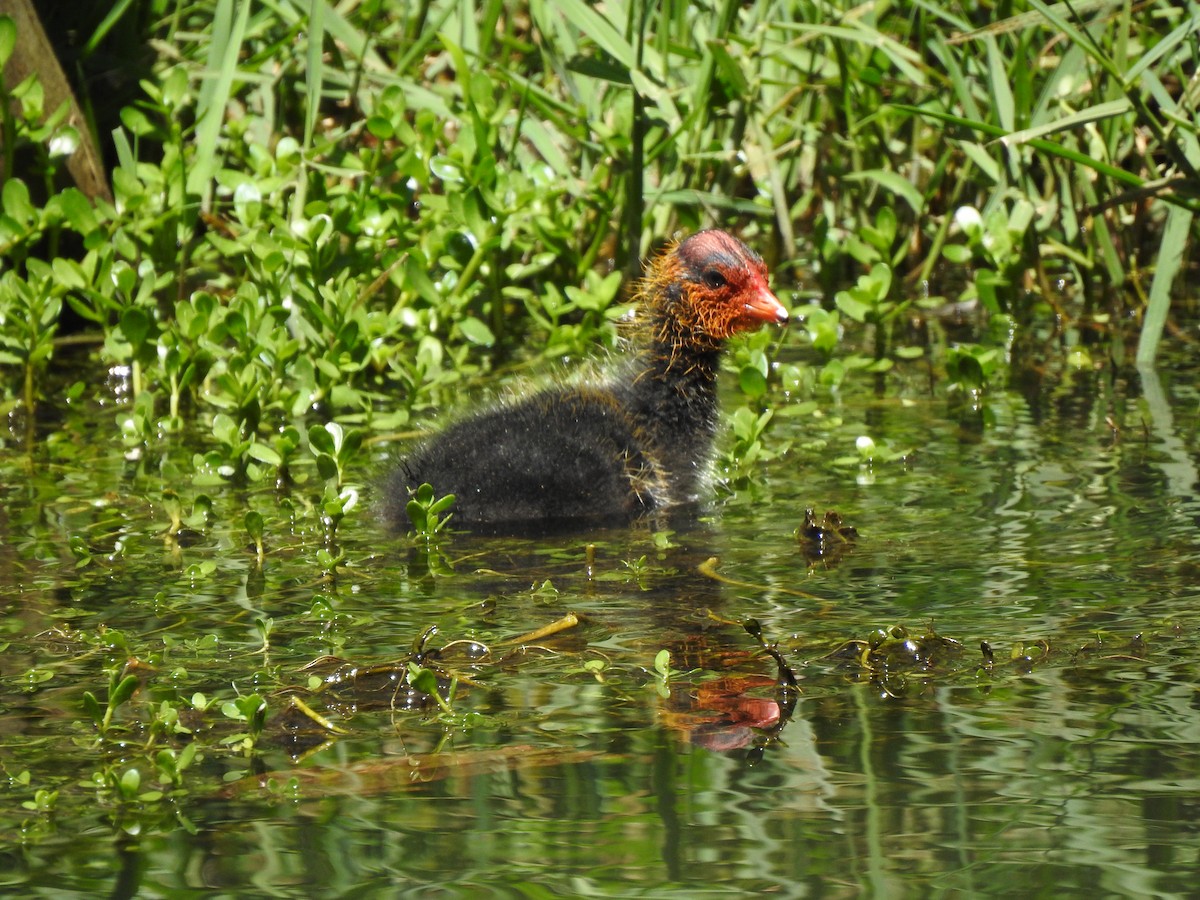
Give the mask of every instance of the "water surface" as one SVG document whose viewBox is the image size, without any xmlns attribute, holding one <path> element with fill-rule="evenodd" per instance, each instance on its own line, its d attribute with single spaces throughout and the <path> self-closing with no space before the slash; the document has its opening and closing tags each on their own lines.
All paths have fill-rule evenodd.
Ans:
<svg viewBox="0 0 1200 900">
<path fill-rule="evenodd" d="M 340 526 L 336 574 L 325 575 L 322 536 L 303 512 L 317 488 L 197 488 L 188 483 L 189 447 L 138 457 L 88 434 L 107 434 L 113 410 L 57 411 L 29 456 L 15 436 L 0 454 L 5 655 L 0 681 L 0 749 L 7 801 L 0 819 L 2 890 L 34 896 L 729 896 L 757 890 L 781 896 L 994 894 L 1188 896 L 1200 865 L 1200 753 L 1197 466 L 1200 401 L 1194 364 L 1172 363 L 1147 380 L 1130 371 L 1067 371 L 973 398 L 931 387 L 920 365 L 816 395 L 818 415 L 787 415 L 780 397 L 759 480 L 724 491 L 701 519 L 656 536 L 649 527 L 542 539 L 454 537 L 428 553 L 356 513 Z M 414 709 L 373 664 L 403 661 L 432 624 L 426 649 L 448 647 L 438 664 L 465 675 L 447 716 Z M 147 728 L 165 700 L 208 748 L 175 786 L 159 784 L 146 744 L 183 749 L 189 737 L 157 738 Z M 267 699 L 268 726 L 252 751 L 220 747 L 239 727 L 215 707 L 188 712 L 195 692 L 229 701 L 234 691 Z M 137 658 L 142 685 L 102 742 L 83 708 L 83 691 L 105 698 L 110 670 Z M 806 554 L 794 535 L 807 507 L 836 510 L 860 535 L 840 553 Z M 201 491 L 214 499 L 211 523 L 164 537 L 163 487 L 177 490 L 187 509 Z M 246 507 L 266 516 L 268 555 L 259 567 L 241 523 Z M 294 696 L 345 733 L 323 733 L 289 717 Z M 511 642 L 571 612 L 580 622 L 555 636 Z M 142 785 L 126 799 L 104 778 L 134 769 Z M 859 435 L 901 457 L 856 460 Z M 742 625 L 750 619 L 779 653 L 782 668 Z M 670 651 L 670 676 L 655 673 L 659 651 Z"/>
</svg>

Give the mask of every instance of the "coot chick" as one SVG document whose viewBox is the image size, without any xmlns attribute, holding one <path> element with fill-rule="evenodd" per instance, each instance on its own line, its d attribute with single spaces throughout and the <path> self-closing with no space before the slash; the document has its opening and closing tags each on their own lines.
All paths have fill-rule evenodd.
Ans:
<svg viewBox="0 0 1200 900">
<path fill-rule="evenodd" d="M 469 415 L 428 440 L 400 462 L 385 482 L 384 517 L 396 531 L 409 528 L 406 505 L 417 486 L 430 482 L 437 496 L 454 493 L 453 526 L 493 532 L 572 527 L 588 523 L 629 523 L 648 513 L 698 501 L 708 487 L 718 420 L 717 382 L 719 355 L 727 337 L 771 323 L 785 323 L 789 314 L 768 287 L 766 266 L 760 257 L 737 239 L 720 230 L 704 230 L 684 239 L 651 262 L 638 290 L 633 353 L 608 379 L 556 387 Z"/>
</svg>

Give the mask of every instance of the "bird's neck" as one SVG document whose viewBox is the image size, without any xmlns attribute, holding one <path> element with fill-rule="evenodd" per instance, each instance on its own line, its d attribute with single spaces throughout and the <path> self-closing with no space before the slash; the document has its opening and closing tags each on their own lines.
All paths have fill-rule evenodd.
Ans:
<svg viewBox="0 0 1200 900">
<path fill-rule="evenodd" d="M 691 480 L 706 477 L 719 421 L 717 387 L 720 347 L 680 340 L 679 336 L 654 330 L 649 342 L 640 349 L 628 385 L 627 406 L 642 433 L 649 437 L 662 464 L 673 477 L 681 480 L 680 487 L 690 494 Z"/>
<path fill-rule="evenodd" d="M 639 380 L 653 382 L 666 391 L 698 402 L 702 401 L 716 403 L 716 384 L 719 368 L 720 346 L 706 343 L 698 344 L 680 339 L 676 336 L 670 336 L 665 339 L 656 338 L 639 354 L 643 374 Z"/>
</svg>

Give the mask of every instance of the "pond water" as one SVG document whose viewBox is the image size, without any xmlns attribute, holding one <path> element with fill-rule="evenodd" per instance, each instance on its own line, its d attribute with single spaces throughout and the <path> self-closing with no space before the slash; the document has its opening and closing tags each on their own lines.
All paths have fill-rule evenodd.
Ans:
<svg viewBox="0 0 1200 900">
<path fill-rule="evenodd" d="M 655 535 L 648 528 L 536 539 L 452 537 L 430 550 L 381 533 L 369 515 L 350 515 L 337 534 L 344 559 L 331 575 L 304 503 L 320 491 L 192 487 L 177 454 L 130 460 L 107 438 L 114 410 L 54 410 L 31 457 L 14 438 L 0 454 L 4 664 L 0 676 L 0 891 L 29 896 L 711 897 L 760 892 L 777 895 L 1192 896 L 1200 863 L 1200 499 L 1200 392 L 1195 361 L 1171 362 L 1149 377 L 1109 368 L 1032 377 L 976 400 L 932 388 L 920 364 L 817 395 L 817 415 L 776 415 L 759 478 L 720 499 L 701 519 Z M 416 645 L 431 673 L 462 675 L 446 712 L 417 708 L 395 680 Z M 114 712 L 102 739 L 86 709 L 84 691 L 106 702 L 110 673 L 133 660 L 139 690 Z M 806 507 L 835 511 L 859 536 L 813 549 L 795 537 Z M 164 488 L 176 489 L 187 513 L 200 492 L 213 497 L 211 522 L 165 537 Z M 250 750 L 230 702 L 236 693 L 266 700 L 266 726 Z M 260 567 L 241 523 L 246 507 L 264 512 L 267 554 Z M 166 774 L 191 741 L 204 748 L 174 782 Z M 897 458 L 856 459 L 860 435 Z"/>
</svg>

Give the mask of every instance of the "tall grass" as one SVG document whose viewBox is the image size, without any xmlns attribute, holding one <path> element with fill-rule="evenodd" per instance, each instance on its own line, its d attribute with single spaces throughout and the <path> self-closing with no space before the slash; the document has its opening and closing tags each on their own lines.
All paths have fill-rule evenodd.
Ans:
<svg viewBox="0 0 1200 900">
<path fill-rule="evenodd" d="M 1015 265 L 1036 289 L 1047 265 L 1072 281 L 1123 285 L 1128 272 L 1152 264 L 1167 205 L 1194 205 L 1194 91 L 1188 91 L 1197 23 L 1196 4 L 1153 3 L 1013 4 L 1014 16 L 979 27 L 954 6 L 919 3 L 867 5 L 789 0 L 745 6 L 726 0 L 711 7 L 633 1 L 592 6 L 579 0 L 524 5 L 436 3 L 420 5 L 421 34 L 380 6 L 361 6 L 349 20 L 323 4 L 264 3 L 246 32 L 244 5 L 216 0 L 210 25 L 203 4 L 196 11 L 193 82 L 200 85 L 193 195 L 219 157 L 213 118 L 235 96 L 274 118 L 261 124 L 260 138 L 303 130 L 305 162 L 318 165 L 328 148 L 313 145 L 317 99 L 370 115 L 388 85 L 401 87 L 410 116 L 425 112 L 442 120 L 444 145 L 467 126 L 481 136 L 481 115 L 494 130 L 495 148 L 476 144 L 461 166 L 469 182 L 477 166 L 518 169 L 547 164 L 557 185 L 575 185 L 590 214 L 565 223 L 589 238 L 568 243 L 593 250 L 623 222 L 612 250 L 623 263 L 674 229 L 730 217 L 770 234 L 786 259 L 815 259 L 846 277 L 835 247 L 890 204 L 902 218 L 894 262 L 925 279 L 936 273 L 950 218 L 958 206 L 975 206 L 984 214 L 1025 200 L 1036 210 Z M 560 273 L 568 283 L 596 260 L 586 252 Z M 282 58 L 291 59 L 279 75 L 264 77 Z M 570 254 L 560 233 L 550 248 Z M 814 248 L 810 235 L 838 238 Z M 307 100 L 297 109 L 280 98 Z"/>
</svg>

